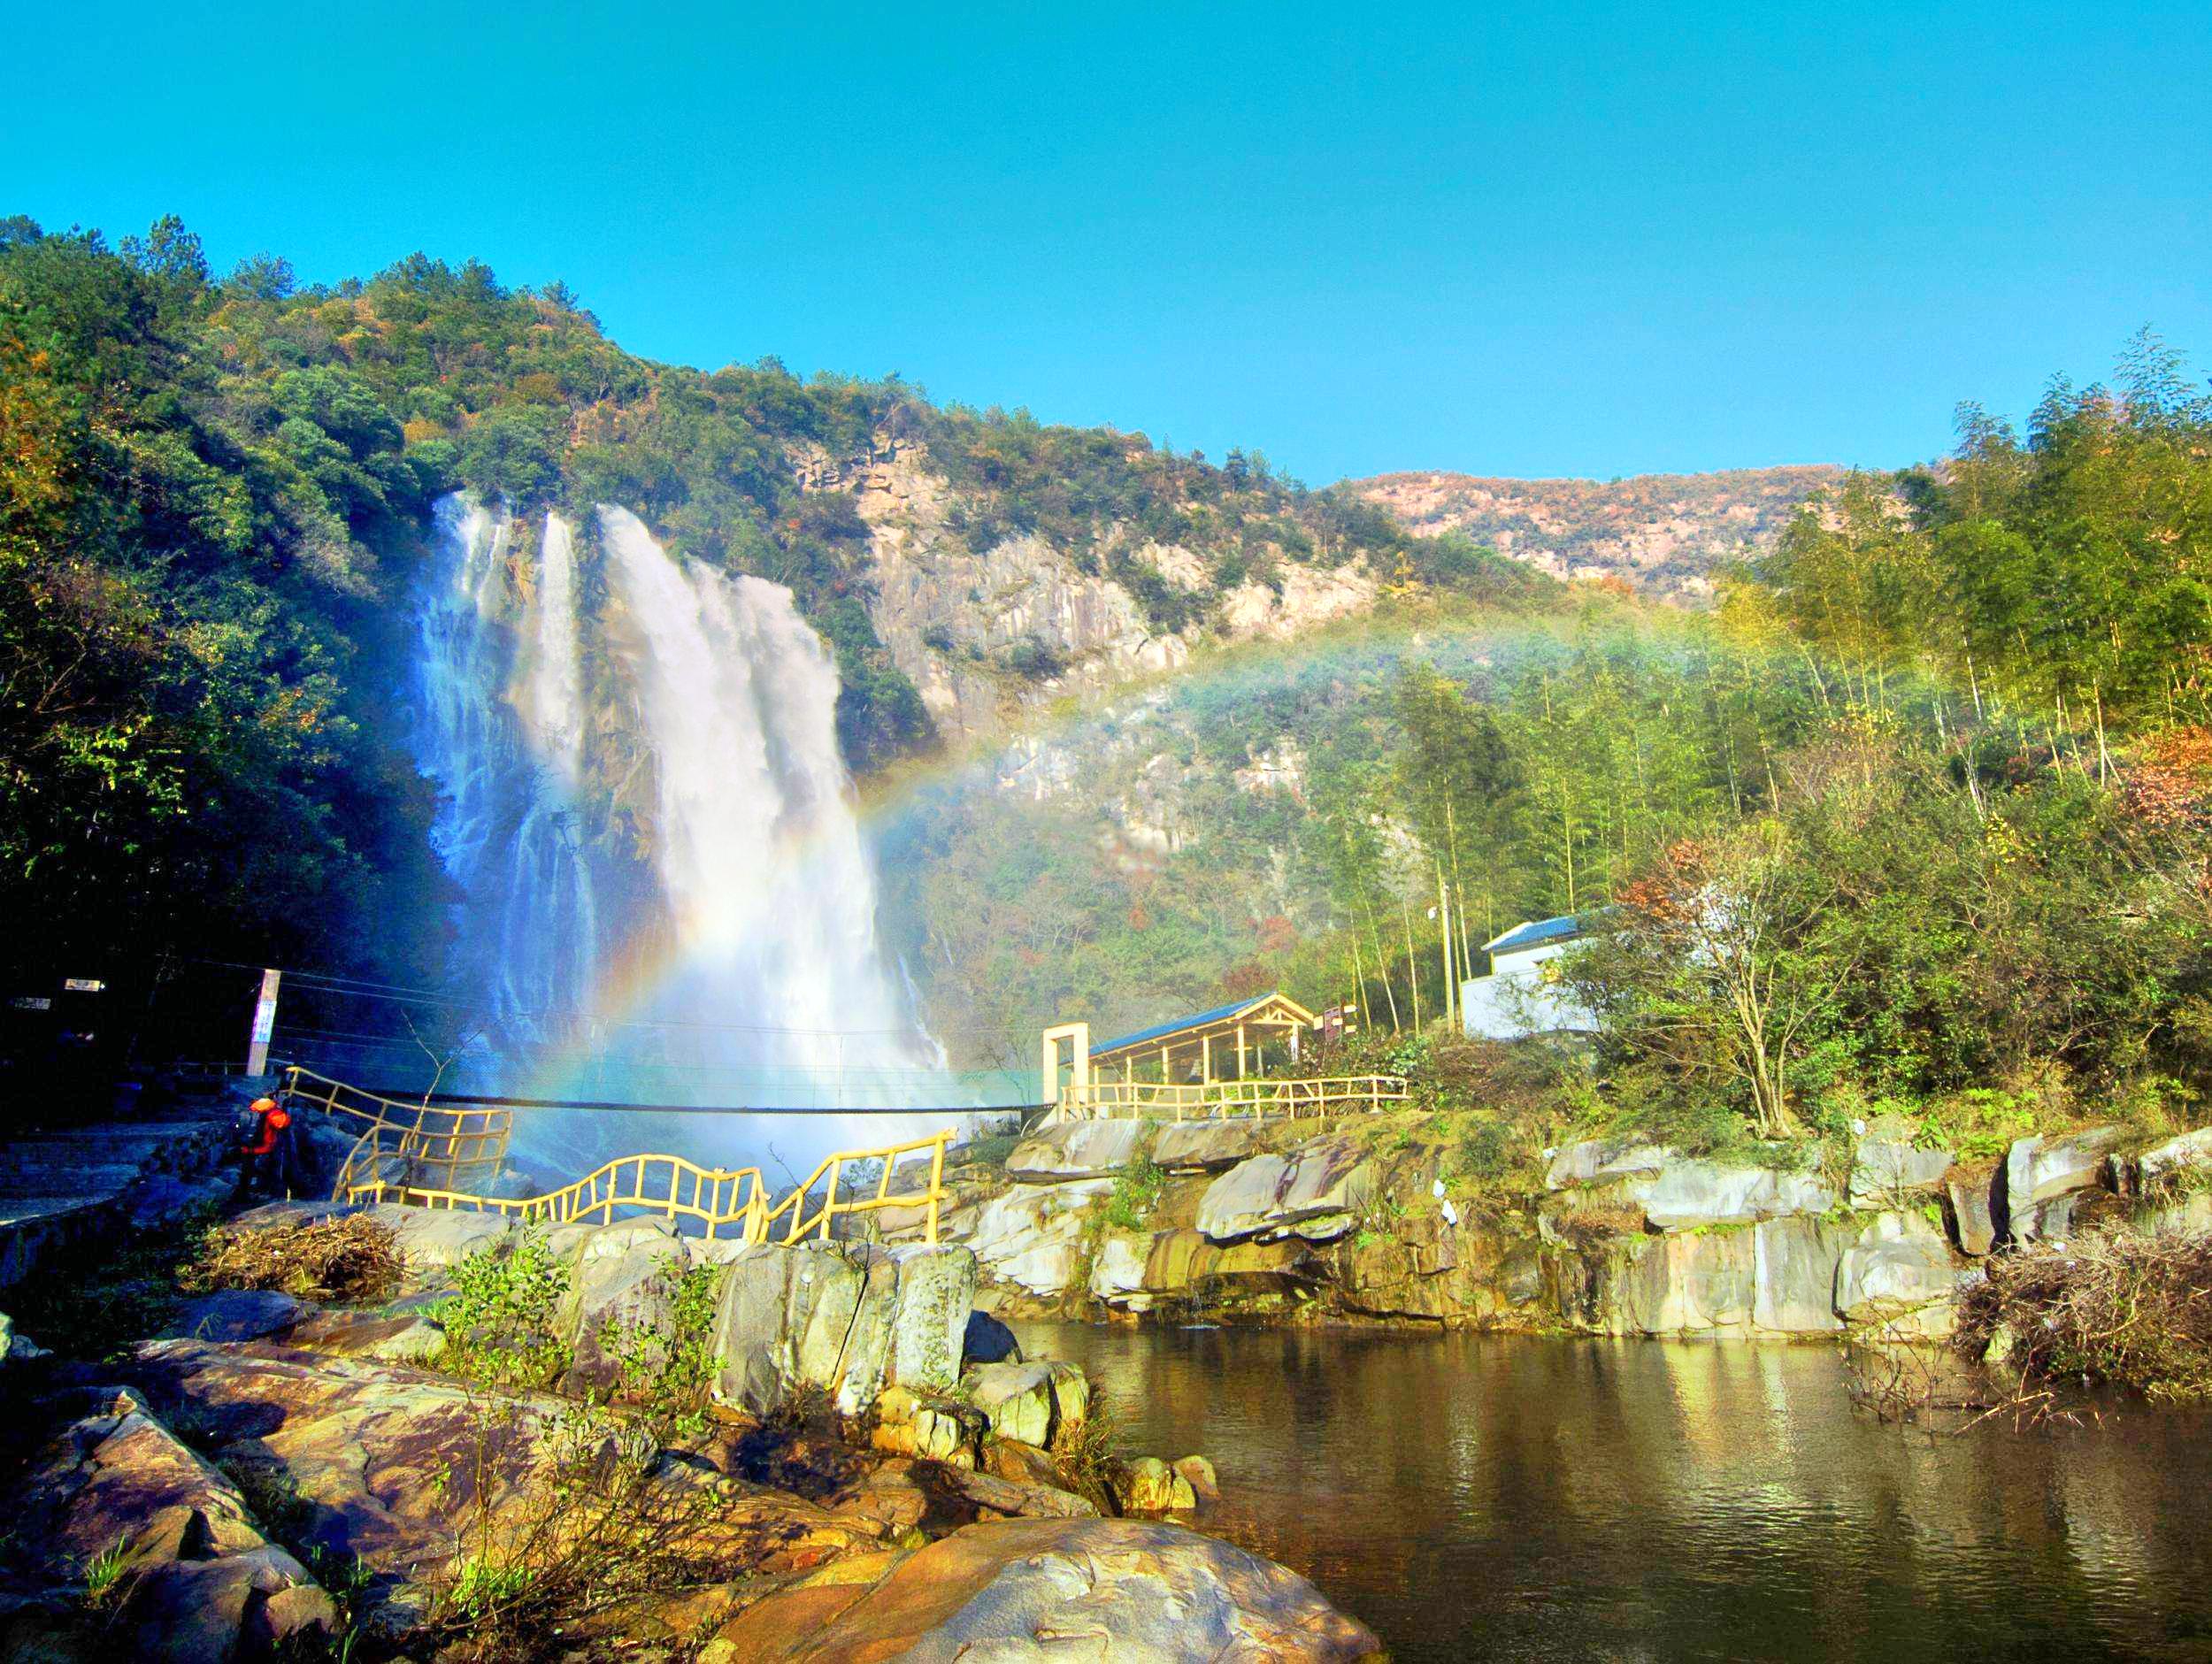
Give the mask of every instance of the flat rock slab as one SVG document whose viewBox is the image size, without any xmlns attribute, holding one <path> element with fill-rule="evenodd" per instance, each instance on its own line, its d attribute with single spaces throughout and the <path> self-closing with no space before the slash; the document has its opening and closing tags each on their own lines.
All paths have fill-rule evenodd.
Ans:
<svg viewBox="0 0 2212 1664">
<path fill-rule="evenodd" d="M 1709 1161 L 1675 1160 L 1653 1177 L 1628 1183 L 1624 1193 L 1642 1209 L 1653 1228 L 1664 1232 L 1689 1231 L 1715 1225 L 1742 1224 L 1789 1215 L 1825 1213 L 1837 1205 L 1835 1192 L 1816 1174 L 1759 1167 L 1730 1166 Z"/>
<path fill-rule="evenodd" d="M 225 1290 L 191 1300 L 180 1307 L 166 1331 L 170 1336 L 218 1342 L 253 1340 L 286 1334 L 303 1315 L 303 1304 L 291 1295 L 271 1290 Z"/>
<path fill-rule="evenodd" d="M 1022 1140 L 1007 1157 L 1008 1177 L 1023 1183 L 1055 1183 L 1108 1176 L 1131 1162 L 1142 1150 L 1147 1128 L 1134 1118 L 1063 1123 Z"/>
<path fill-rule="evenodd" d="M 1224 1170 L 1254 1156 L 1279 1150 L 1289 1139 L 1283 1126 L 1253 1120 L 1202 1120 L 1171 1123 L 1160 1128 L 1153 1145 L 1152 1159 L 1159 1167 L 1174 1172 Z"/>
<path fill-rule="evenodd" d="M 1376 1656 L 1382 1649 L 1371 1631 L 1332 1606 L 1303 1577 L 1226 1543 L 1175 1526 L 1125 1520 L 1013 1520 L 970 1526 L 898 1561 L 879 1581 L 864 1584 L 818 1584 L 772 1597 L 741 1614 L 701 1653 L 702 1664 L 951 1664 L 956 1660 L 1011 1664 L 1073 1658 L 1161 1664 L 1217 1664 L 1223 1660 L 1325 1664 Z"/>
<path fill-rule="evenodd" d="M 1571 1187 L 1609 1184 L 1622 1179 L 1654 1177 L 1676 1157 L 1664 1146 L 1618 1139 L 1593 1139 L 1567 1146 L 1556 1151 L 1547 1166 L 1546 1188 L 1555 1191 Z"/>
<path fill-rule="evenodd" d="M 489 1393 L 412 1369 L 260 1343 L 223 1346 L 176 1339 L 136 1347 L 127 1371 L 157 1413 L 189 1416 L 198 1437 L 225 1462 L 252 1466 L 297 1502 L 296 1541 L 337 1555 L 357 1555 L 375 1581 L 366 1598 L 373 1627 L 401 1628 L 418 1612 L 408 1583 L 449 1565 L 457 1540 L 483 1520 L 496 1532 L 538 1516 L 575 1403 L 543 1395 Z M 877 1546 L 879 1529 L 774 1491 L 687 1468 L 672 1483 L 713 1485 L 718 1494 L 710 1519 L 695 1527 L 704 1555 L 817 1548 L 825 1555 Z"/>
<path fill-rule="evenodd" d="M 115 1657 L 195 1663 L 269 1655 L 319 1629 L 326 1640 L 336 1625 L 333 1605 L 292 1554 L 264 1539 L 237 1485 L 180 1442 L 132 1393 L 110 1391 L 82 1394 L 88 1414 L 64 1428 L 34 1459 L 16 1494 L 9 1524 L 16 1591 L 28 1596 L 42 1586 L 49 1597 L 73 1605 L 82 1589 L 85 1566 L 102 1554 L 122 1553 L 109 1639 Z"/>
<path fill-rule="evenodd" d="M 1343 1233 L 1373 1195 L 1376 1179 L 1362 1149 L 1349 1138 L 1333 1136 L 1311 1141 L 1284 1154 L 1263 1154 L 1239 1164 L 1212 1182 L 1199 1202 L 1195 1229 L 1216 1243 L 1262 1235 L 1279 1236 L 1309 1224 L 1325 1227 L 1315 1239 Z"/>
</svg>

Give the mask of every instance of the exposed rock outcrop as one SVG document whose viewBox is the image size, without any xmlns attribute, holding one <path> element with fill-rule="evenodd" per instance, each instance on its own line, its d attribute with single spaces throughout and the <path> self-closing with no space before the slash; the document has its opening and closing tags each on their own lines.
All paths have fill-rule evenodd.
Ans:
<svg viewBox="0 0 2212 1664">
<path fill-rule="evenodd" d="M 2054 1138 L 2037 1136 L 2018 1139 L 2010 1147 L 2004 1168 L 2004 1192 L 2009 1239 L 2016 1244 L 2064 1235 L 2084 1195 L 2102 1186 L 2113 1153 L 2125 1139 L 2122 1128 L 2100 1126 Z"/>
<path fill-rule="evenodd" d="M 1343 1235 L 1374 1194 L 1374 1172 L 1360 1146 L 1346 1137 L 1335 1136 L 1316 1139 L 1284 1154 L 1261 1154 L 1235 1165 L 1213 1182 L 1200 1202 L 1195 1228 L 1215 1243 L 1231 1243 L 1252 1237 L 1268 1242 L 1293 1233 L 1316 1242 Z"/>
<path fill-rule="evenodd" d="M 1229 1659 L 1316 1664 L 1374 1656 L 1381 1645 L 1366 1628 L 1333 1608 L 1306 1580 L 1232 1545 L 1177 1527 L 1125 1520 L 1011 1521 L 972 1526 L 898 1560 L 879 1581 L 822 1582 L 769 1598 L 730 1625 L 700 1654 L 703 1664 L 833 1664 L 833 1660 L 986 1659 L 1009 1664 L 1072 1656 L 1211 1664 Z"/>
<path fill-rule="evenodd" d="M 81 1393 L 82 1412 L 35 1454 L 21 1483 L 8 1535 L 27 1555 L 11 1575 L 19 1598 L 0 1642 L 11 1656 L 66 1658 L 106 1655 L 186 1664 L 265 1657 L 333 1635 L 336 1618 L 332 1600 L 288 1551 L 266 1540 L 238 1486 L 175 1438 L 131 1392 L 112 1389 Z M 92 1597 L 103 1608 L 88 1640 L 58 1629 L 41 1638 L 40 1630 L 75 1612 L 96 1568 Z"/>
</svg>

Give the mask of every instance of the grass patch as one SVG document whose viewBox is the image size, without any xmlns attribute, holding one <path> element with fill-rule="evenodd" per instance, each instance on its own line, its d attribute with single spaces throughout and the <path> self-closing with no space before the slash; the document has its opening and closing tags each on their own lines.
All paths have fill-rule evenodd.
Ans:
<svg viewBox="0 0 2212 1664">
<path fill-rule="evenodd" d="M 1113 1188 L 1099 1215 L 1103 1228 L 1130 1231 L 1141 1228 L 1158 1201 L 1166 1182 L 1166 1172 L 1148 1156 L 1141 1155 L 1117 1172 Z"/>
</svg>

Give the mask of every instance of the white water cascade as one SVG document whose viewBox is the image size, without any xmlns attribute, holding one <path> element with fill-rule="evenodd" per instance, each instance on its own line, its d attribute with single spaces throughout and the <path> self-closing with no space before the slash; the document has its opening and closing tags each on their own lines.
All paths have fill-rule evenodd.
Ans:
<svg viewBox="0 0 2212 1664">
<path fill-rule="evenodd" d="M 456 979 L 470 999 L 452 1026 L 463 1031 L 487 1024 L 493 1045 L 510 1047 L 546 1039 L 551 1016 L 572 1008 L 591 980 L 599 943 L 596 882 L 572 800 L 584 725 L 567 528 L 549 517 L 543 532 L 541 576 L 527 602 L 533 656 L 523 660 L 508 598 L 516 561 L 514 526 L 507 511 L 450 495 L 437 504 L 440 556 L 426 576 L 419 608 L 418 750 L 425 769 L 447 795 L 431 836 L 440 859 L 461 893 L 456 909 Z M 528 697 L 511 702 L 505 691 L 519 679 Z"/>
<path fill-rule="evenodd" d="M 444 792 L 434 843 L 457 888 L 455 975 L 462 1000 L 482 999 L 493 1027 L 465 1071 L 472 1085 L 526 1095 L 671 1104 L 882 1106 L 942 1100 L 941 1060 L 876 938 L 877 884 L 835 733 L 835 663 L 781 587 L 678 560 L 627 510 L 601 506 L 588 542 L 549 514 L 532 550 L 504 512 L 456 495 L 439 503 L 440 551 L 419 603 L 419 755 Z M 735 1129 L 714 1117 L 564 1119 L 544 1153 L 560 1163 L 655 1146 L 726 1162 L 775 1146 L 788 1154 L 935 1131 L 943 1118 L 822 1119 Z"/>
</svg>

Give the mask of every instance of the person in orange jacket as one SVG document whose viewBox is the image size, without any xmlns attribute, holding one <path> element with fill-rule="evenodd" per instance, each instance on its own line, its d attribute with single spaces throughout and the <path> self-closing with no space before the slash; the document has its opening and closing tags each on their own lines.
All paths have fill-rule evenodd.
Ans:
<svg viewBox="0 0 2212 1664">
<path fill-rule="evenodd" d="M 257 1099 L 250 1108 L 252 1119 L 242 1146 L 242 1193 L 250 1193 L 264 1185 L 273 1197 L 288 1195 L 293 1168 L 291 1113 L 273 1098 L 265 1096 Z"/>
</svg>

